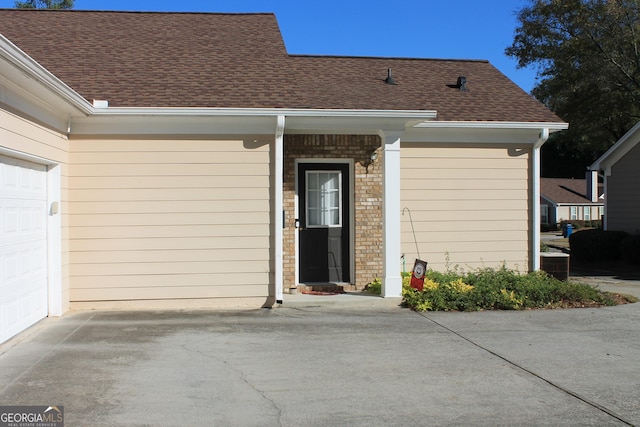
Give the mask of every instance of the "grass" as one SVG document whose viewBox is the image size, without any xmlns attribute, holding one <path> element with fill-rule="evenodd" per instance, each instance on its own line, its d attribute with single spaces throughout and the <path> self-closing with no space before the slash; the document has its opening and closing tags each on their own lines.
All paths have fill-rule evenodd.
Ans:
<svg viewBox="0 0 640 427">
<path fill-rule="evenodd" d="M 410 287 L 410 274 L 406 274 L 403 280 L 403 304 L 416 311 L 466 311 L 489 310 L 512 310 L 606 306 L 635 301 L 632 297 L 620 297 L 599 290 L 589 285 L 568 281 L 561 281 L 541 271 L 524 274 L 503 267 L 498 269 L 485 268 L 467 273 L 455 272 L 440 273 L 429 269 L 425 276 L 424 287 L 422 291 Z M 366 287 L 368 292 L 380 293 L 381 281 L 377 279 Z"/>
</svg>

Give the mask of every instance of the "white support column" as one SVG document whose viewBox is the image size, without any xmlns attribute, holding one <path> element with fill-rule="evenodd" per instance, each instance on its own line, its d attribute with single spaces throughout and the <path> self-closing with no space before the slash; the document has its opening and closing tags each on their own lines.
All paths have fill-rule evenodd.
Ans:
<svg viewBox="0 0 640 427">
<path fill-rule="evenodd" d="M 401 250 L 401 240 L 400 173 L 400 138 L 403 132 L 399 130 L 382 130 L 380 134 L 383 145 L 383 249 L 383 274 L 382 297 L 402 297 L 402 282 L 400 262 Z"/>
<path fill-rule="evenodd" d="M 281 304 L 283 300 L 283 138 L 285 123 L 285 116 L 279 115 L 277 118 L 277 123 L 275 135 L 275 154 L 274 158 L 275 190 L 275 208 L 274 216 L 275 228 L 275 275 L 274 279 L 275 283 L 275 294 L 276 302 Z"/>
<path fill-rule="evenodd" d="M 545 128 L 540 131 L 539 139 L 534 143 L 532 153 L 533 158 L 532 161 L 532 205 L 533 209 L 532 216 L 532 254 L 533 258 L 532 263 L 532 268 L 535 272 L 540 269 L 540 235 L 541 229 L 540 206 L 540 151 L 542 146 L 547 140 L 549 136 L 549 128 Z"/>
</svg>

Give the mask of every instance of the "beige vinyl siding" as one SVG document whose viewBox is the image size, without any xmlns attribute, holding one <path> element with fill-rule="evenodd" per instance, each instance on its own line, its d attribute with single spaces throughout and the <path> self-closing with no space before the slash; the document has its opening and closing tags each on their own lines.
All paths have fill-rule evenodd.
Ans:
<svg viewBox="0 0 640 427">
<path fill-rule="evenodd" d="M 67 164 L 67 136 L 49 129 L 48 129 L 0 108 L 0 144 L 4 147 L 23 153 L 28 154 L 52 161 L 61 164 Z"/>
<path fill-rule="evenodd" d="M 607 230 L 619 230 L 634 234 L 640 232 L 640 171 L 637 166 L 640 165 L 640 144 L 636 144 L 629 152 L 612 166 L 611 171 L 611 175 L 607 177 L 606 197 L 607 199 Z"/>
<path fill-rule="evenodd" d="M 71 304 L 92 301 L 195 300 L 226 298 L 263 298 L 263 303 L 270 294 L 270 154 L 268 145 L 247 143 L 241 139 L 212 140 L 203 138 L 181 139 L 153 139 L 135 138 L 115 140 L 85 137 L 71 140 L 69 190 L 70 206 Z"/>
<path fill-rule="evenodd" d="M 0 108 L 0 146 L 7 149 L 42 159 L 41 163 L 57 164 L 60 169 L 61 191 L 60 209 L 61 221 L 61 241 L 62 301 L 62 312 L 67 311 L 69 307 L 68 250 L 68 218 L 66 214 L 68 208 L 67 203 L 67 181 L 68 143 L 67 136 Z M 34 163 L 41 161 L 33 158 Z M 11 156 L 11 154 L 5 153 L 5 155 Z"/>
<path fill-rule="evenodd" d="M 558 206 L 557 211 L 558 215 L 557 222 L 565 221 L 570 220 L 571 213 L 570 211 L 570 207 L 568 206 Z"/>
<path fill-rule="evenodd" d="M 401 151 L 401 168 L 402 248 L 409 271 L 420 251 L 420 257 L 429 263 L 429 267 L 441 271 L 457 266 L 466 270 L 481 267 L 496 267 L 506 263 L 509 267 L 527 271 L 530 267 L 530 237 L 531 221 L 529 213 L 530 202 L 529 175 L 530 148 L 511 145 L 462 145 L 403 143 Z M 414 240 L 414 231 L 418 249 Z"/>
</svg>

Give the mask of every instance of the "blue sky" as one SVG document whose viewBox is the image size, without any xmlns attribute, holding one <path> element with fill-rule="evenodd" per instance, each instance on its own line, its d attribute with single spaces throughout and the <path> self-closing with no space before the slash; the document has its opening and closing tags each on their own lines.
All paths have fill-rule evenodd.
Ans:
<svg viewBox="0 0 640 427">
<path fill-rule="evenodd" d="M 517 69 L 515 60 L 506 57 L 504 50 L 512 43 L 516 24 L 515 12 L 527 4 L 529 0 L 462 0 L 452 1 L 430 0 L 174 0 L 75 0 L 75 9 L 98 10 L 179 11 L 192 12 L 275 12 L 289 53 L 296 54 L 313 54 L 460 59 L 487 59 L 528 93 L 535 84 L 535 69 Z M 14 6 L 14 0 L 0 0 L 0 7 L 10 8 Z"/>
</svg>

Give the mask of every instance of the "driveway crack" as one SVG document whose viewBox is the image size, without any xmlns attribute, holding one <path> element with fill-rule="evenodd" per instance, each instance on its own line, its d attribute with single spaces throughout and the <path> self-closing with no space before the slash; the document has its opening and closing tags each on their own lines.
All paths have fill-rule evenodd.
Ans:
<svg viewBox="0 0 640 427">
<path fill-rule="evenodd" d="M 582 396 L 575 392 L 542 376 L 531 370 L 485 347 L 456 331 L 442 324 L 422 313 L 418 313 L 419 315 L 433 323 L 439 327 L 455 335 L 476 347 L 498 358 L 512 366 L 548 384 L 554 388 L 592 407 L 629 426 L 636 426 L 611 410 Z"/>
<path fill-rule="evenodd" d="M 238 369 L 232 365 L 226 360 L 206 353 L 198 349 L 193 349 L 182 346 L 185 350 L 194 352 L 206 358 L 213 359 L 223 364 L 228 368 L 239 376 L 240 380 L 250 387 L 253 390 L 263 399 L 268 402 L 273 407 L 277 414 L 277 422 L 279 426 L 282 426 L 281 418 L 282 416 L 282 410 L 273 399 L 268 396 L 266 392 L 257 387 L 248 379 L 246 374 L 240 369 Z"/>
</svg>

